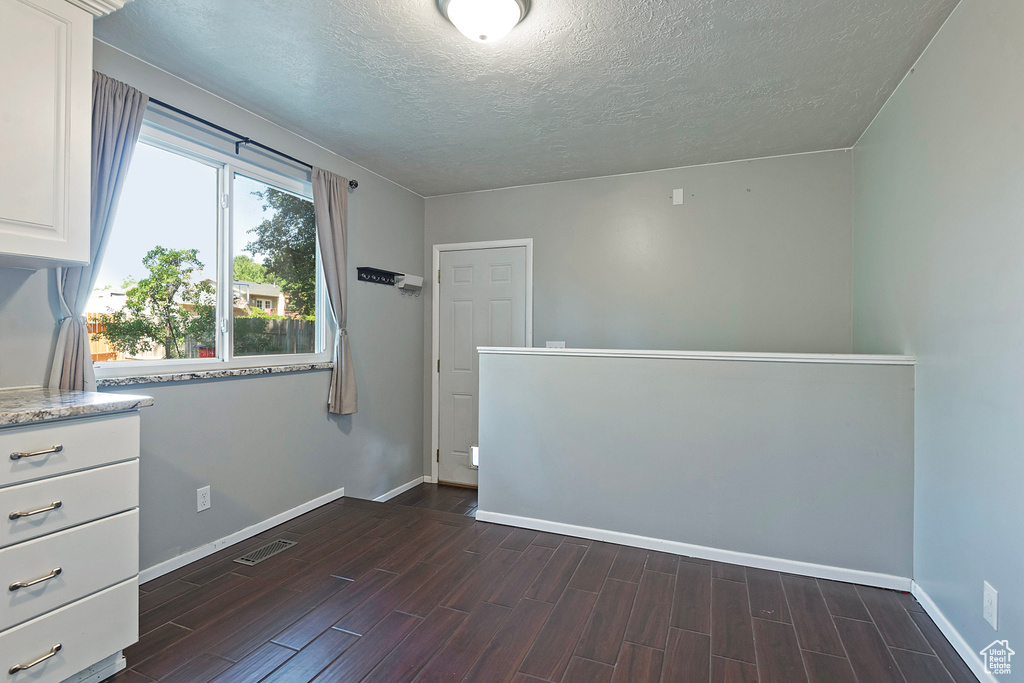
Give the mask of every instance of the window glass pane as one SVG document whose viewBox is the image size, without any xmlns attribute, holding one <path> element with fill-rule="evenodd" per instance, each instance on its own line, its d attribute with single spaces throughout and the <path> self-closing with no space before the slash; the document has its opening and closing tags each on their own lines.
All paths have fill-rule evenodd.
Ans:
<svg viewBox="0 0 1024 683">
<path fill-rule="evenodd" d="M 138 360 L 215 357 L 218 202 L 218 169 L 142 142 L 136 147 L 93 293 L 87 307 L 93 361 Z"/>
<path fill-rule="evenodd" d="M 306 353 L 316 353 L 316 296 L 317 276 L 315 219 L 312 201 L 248 177 L 235 175 L 233 191 L 233 258 L 234 272 L 233 295 L 234 354 L 238 356 Z"/>
</svg>

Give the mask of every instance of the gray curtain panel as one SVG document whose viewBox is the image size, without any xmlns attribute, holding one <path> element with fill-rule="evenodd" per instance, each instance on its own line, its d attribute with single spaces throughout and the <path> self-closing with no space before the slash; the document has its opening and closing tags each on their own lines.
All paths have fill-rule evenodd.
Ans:
<svg viewBox="0 0 1024 683">
<path fill-rule="evenodd" d="M 357 391 L 347 332 L 347 220 L 348 180 L 323 169 L 314 168 L 312 174 L 312 186 L 318 239 L 330 303 L 338 328 L 334 352 L 334 365 L 328 403 L 329 413 L 346 415 L 357 413 Z"/>
<path fill-rule="evenodd" d="M 88 266 L 56 269 L 57 283 L 62 315 L 49 384 L 50 388 L 65 390 L 95 390 L 96 384 L 89 346 L 89 338 L 84 311 L 94 286 L 116 213 L 116 209 L 143 121 L 143 115 L 149 100 L 148 96 L 129 86 L 94 71 L 93 83 L 91 186 L 91 237 L 90 262 Z"/>
</svg>

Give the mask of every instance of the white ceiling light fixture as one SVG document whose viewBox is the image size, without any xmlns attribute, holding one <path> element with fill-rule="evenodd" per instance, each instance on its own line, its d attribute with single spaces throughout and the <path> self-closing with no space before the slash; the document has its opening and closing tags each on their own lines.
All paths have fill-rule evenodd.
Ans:
<svg viewBox="0 0 1024 683">
<path fill-rule="evenodd" d="M 472 40 L 479 42 L 494 42 L 506 36 L 526 15 L 530 7 L 530 0 L 436 0 L 440 11 L 459 31 Z"/>
</svg>

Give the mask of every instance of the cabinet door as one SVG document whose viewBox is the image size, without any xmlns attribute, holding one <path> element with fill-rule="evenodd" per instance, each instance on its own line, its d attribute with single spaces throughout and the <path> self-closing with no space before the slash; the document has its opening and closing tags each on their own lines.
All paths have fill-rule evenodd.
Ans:
<svg viewBox="0 0 1024 683">
<path fill-rule="evenodd" d="M 138 575 L 138 513 L 136 509 L 0 550 L 0 605 L 0 629 L 5 629 Z M 110 653 L 96 653 L 100 659 Z"/>
<path fill-rule="evenodd" d="M 47 614 L 0 633 L 0 674 L 4 674 L 3 683 L 59 683 L 138 640 L 138 580 L 133 578 Z M 10 668 L 27 665 L 51 653 L 54 653 L 34 666 L 10 673 Z"/>
<path fill-rule="evenodd" d="M 0 187 L 0 266 L 38 268 L 89 261 L 89 235 L 92 44 L 92 15 L 61 0 L 0 0 Z"/>
</svg>

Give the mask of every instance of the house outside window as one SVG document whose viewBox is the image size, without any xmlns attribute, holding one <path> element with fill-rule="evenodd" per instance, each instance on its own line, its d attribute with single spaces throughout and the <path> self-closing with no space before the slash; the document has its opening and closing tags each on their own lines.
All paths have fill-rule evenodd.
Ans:
<svg viewBox="0 0 1024 683">
<path fill-rule="evenodd" d="M 327 340 L 333 336 L 320 265 L 309 179 L 271 170 L 146 122 L 137 147 L 93 295 L 87 307 L 91 352 L 99 377 L 329 361 Z"/>
</svg>

